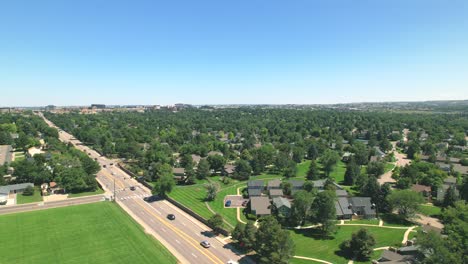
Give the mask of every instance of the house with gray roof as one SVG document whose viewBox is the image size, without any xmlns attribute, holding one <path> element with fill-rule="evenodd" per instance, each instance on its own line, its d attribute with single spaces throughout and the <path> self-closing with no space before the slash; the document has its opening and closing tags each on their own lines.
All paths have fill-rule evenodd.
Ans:
<svg viewBox="0 0 468 264">
<path fill-rule="evenodd" d="M 267 184 L 267 190 L 276 189 L 281 189 L 281 180 L 277 179 L 273 179 L 275 180 L 270 180 Z"/>
<path fill-rule="evenodd" d="M 303 190 L 304 181 L 296 180 L 290 180 L 289 183 L 291 183 L 291 193 L 292 195 L 298 191 Z"/>
<path fill-rule="evenodd" d="M 381 256 L 378 260 L 378 263 L 386 263 L 391 264 L 395 263 L 408 264 L 413 263 L 414 259 L 414 256 L 402 255 L 396 252 L 388 250 L 384 250 Z"/>
<path fill-rule="evenodd" d="M 261 216 L 270 215 L 271 213 L 271 206 L 269 198 L 265 197 L 252 197 L 250 200 L 250 205 L 251 213 L 257 216 L 257 217 Z"/>
<path fill-rule="evenodd" d="M 280 214 L 287 217 L 288 216 L 289 216 L 291 208 L 291 204 L 289 200 L 285 198 L 281 197 L 277 197 L 272 200 L 274 206 L 278 212 Z"/>
<path fill-rule="evenodd" d="M 257 196 L 261 196 L 264 188 L 264 181 L 262 180 L 250 180 L 252 181 L 248 181 L 247 185 L 249 197 Z"/>
<path fill-rule="evenodd" d="M 281 189 L 271 189 L 267 192 L 269 192 L 269 197 L 272 199 L 276 197 L 280 197 L 283 196 L 283 190 Z"/>
<path fill-rule="evenodd" d="M 376 214 L 375 205 L 371 203 L 370 197 L 338 197 L 338 199 L 335 203 L 337 218 L 342 219 L 351 219 L 353 215 L 362 217 L 366 219 L 375 218 Z"/>
<path fill-rule="evenodd" d="M 21 193 L 29 186 L 34 187 L 34 184 L 32 183 L 20 183 L 22 184 L 17 184 L 2 186 L 0 186 L 0 197 L 5 197 L 7 198 L 9 194 L 14 193 Z"/>
</svg>

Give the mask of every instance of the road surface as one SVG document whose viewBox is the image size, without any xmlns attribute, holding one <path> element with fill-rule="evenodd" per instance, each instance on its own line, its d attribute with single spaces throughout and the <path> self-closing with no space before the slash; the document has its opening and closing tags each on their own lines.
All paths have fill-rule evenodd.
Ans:
<svg viewBox="0 0 468 264">
<path fill-rule="evenodd" d="M 61 141 L 71 143 L 78 149 L 86 153 L 92 158 L 97 160 L 101 166 L 101 170 L 96 177 L 108 194 L 114 195 L 114 184 L 115 186 L 115 200 L 138 222 L 144 227 L 147 232 L 153 235 L 171 251 L 181 263 L 198 263 L 202 264 L 209 263 L 226 263 L 231 260 L 251 263 L 251 260 L 242 255 L 238 254 L 220 238 L 212 235 L 211 229 L 165 200 L 159 200 L 149 203 L 144 201 L 143 198 L 151 196 L 151 192 L 115 165 L 115 161 L 109 159 L 101 155 L 95 151 L 84 145 L 70 134 L 60 129 L 48 120 L 40 113 L 48 125 L 59 130 L 59 137 Z M 210 241 L 211 248 L 203 248 L 199 243 L 204 240 Z M 166 218 L 168 214 L 174 214 L 177 218 L 172 221 Z M 129 188 L 135 187 L 134 192 Z"/>
<path fill-rule="evenodd" d="M 46 202 L 42 202 L 30 203 L 21 205 L 17 205 L 7 206 L 0 207 L 0 215 L 5 214 L 22 212 L 39 210 L 53 208 L 82 204 L 91 203 L 97 202 L 105 200 L 104 195 L 93 195 L 95 196 L 90 196 L 73 198 L 69 198 L 65 200 Z"/>
</svg>

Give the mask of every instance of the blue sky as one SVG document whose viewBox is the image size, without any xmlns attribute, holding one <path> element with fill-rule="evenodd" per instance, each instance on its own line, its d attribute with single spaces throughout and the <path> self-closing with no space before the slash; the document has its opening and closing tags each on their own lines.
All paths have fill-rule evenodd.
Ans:
<svg viewBox="0 0 468 264">
<path fill-rule="evenodd" d="M 468 99 L 468 1 L 395 0 L 303 1 L 250 0 L 226 1 L 130 1 L 106 0 L 54 1 L 50 0 L 34 1 L 13 0 L 0 2 L 0 106 L 65 105 L 84 105 L 94 103 L 117 104 L 171 104 L 180 102 L 198 104 L 251 103 L 340 103 L 345 102 Z"/>
</svg>

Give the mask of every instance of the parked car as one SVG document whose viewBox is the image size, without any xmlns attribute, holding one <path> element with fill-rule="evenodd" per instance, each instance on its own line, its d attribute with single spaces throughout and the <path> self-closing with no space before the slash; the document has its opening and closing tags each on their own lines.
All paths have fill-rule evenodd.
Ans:
<svg viewBox="0 0 468 264">
<path fill-rule="evenodd" d="M 246 200 L 247 201 L 243 201 L 242 206 L 245 207 L 247 205 L 248 201 Z"/>
<path fill-rule="evenodd" d="M 103 168 L 106 168 L 108 166 L 104 165 L 103 164 Z"/>
<path fill-rule="evenodd" d="M 204 248 L 208 248 L 212 245 L 206 240 L 205 240 L 200 243 Z"/>
<path fill-rule="evenodd" d="M 176 218 L 174 214 L 168 214 L 167 217 L 169 220 L 175 220 L 175 218 Z"/>
<path fill-rule="evenodd" d="M 131 191 L 135 191 L 136 189 L 136 187 L 135 186 L 131 186 L 130 189 Z"/>
<path fill-rule="evenodd" d="M 225 203 L 226 208 L 227 207 L 230 207 L 231 205 L 231 200 L 227 200 Z"/>
</svg>

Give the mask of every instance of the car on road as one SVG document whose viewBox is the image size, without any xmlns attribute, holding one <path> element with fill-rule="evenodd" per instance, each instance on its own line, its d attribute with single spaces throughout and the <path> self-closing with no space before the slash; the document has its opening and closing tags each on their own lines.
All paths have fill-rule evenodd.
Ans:
<svg viewBox="0 0 468 264">
<path fill-rule="evenodd" d="M 136 189 L 136 187 L 135 186 L 131 186 L 130 189 L 131 191 L 135 191 Z"/>
<path fill-rule="evenodd" d="M 103 164 L 103 168 L 106 168 L 108 166 L 104 165 Z"/>
<path fill-rule="evenodd" d="M 109 164 L 112 166 L 115 164 L 111 163 Z"/>
<path fill-rule="evenodd" d="M 204 248 L 208 248 L 212 245 L 206 240 L 205 240 L 200 243 Z"/>
<path fill-rule="evenodd" d="M 225 207 L 230 207 L 232 202 L 230 201 L 232 200 L 227 200 L 225 203 Z"/>
<path fill-rule="evenodd" d="M 175 218 L 176 218 L 174 214 L 168 214 L 167 217 L 169 220 L 175 220 Z"/>
<path fill-rule="evenodd" d="M 144 197 L 143 200 L 147 202 L 151 202 L 156 201 L 156 196 L 147 196 L 149 197 Z"/>
</svg>

